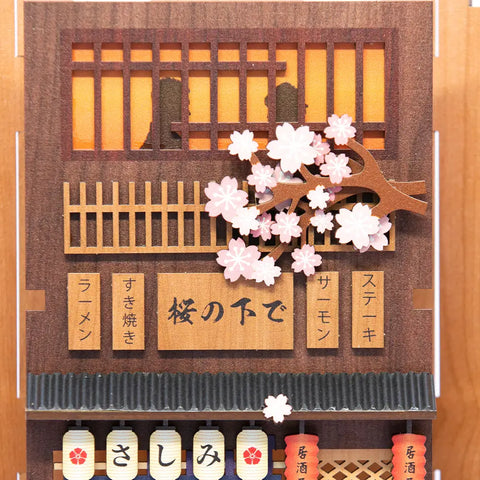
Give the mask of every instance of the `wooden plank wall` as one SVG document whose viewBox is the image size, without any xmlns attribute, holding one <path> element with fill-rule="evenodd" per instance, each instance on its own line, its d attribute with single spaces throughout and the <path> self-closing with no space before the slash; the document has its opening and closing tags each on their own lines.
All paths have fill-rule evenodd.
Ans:
<svg viewBox="0 0 480 480">
<path fill-rule="evenodd" d="M 442 361 L 442 378 L 438 420 L 434 424 L 434 468 L 441 469 L 443 479 L 469 478 L 480 473 L 480 385 L 476 377 L 480 367 L 478 314 L 480 299 L 480 254 L 476 241 L 480 232 L 480 214 L 476 208 L 480 203 L 480 173 L 476 169 L 480 159 L 474 144 L 480 128 L 480 57 L 478 53 L 478 37 L 480 33 L 480 8 L 470 8 L 467 0 L 439 0 L 440 42 L 440 57 L 435 59 L 435 85 L 434 92 L 435 128 L 440 132 L 441 176 L 440 187 L 441 199 Z M 0 281 L 3 301 L 3 314 L 0 318 L 1 331 L 0 348 L 2 363 L 2 381 L 0 385 L 0 471 L 2 479 L 12 480 L 25 471 L 24 387 L 21 390 L 21 399 L 17 399 L 16 365 L 15 236 L 15 131 L 22 131 L 23 119 L 22 86 L 23 68 L 21 38 L 18 45 L 19 57 L 15 58 L 14 25 L 15 0 L 1 0 L 0 5 L 0 29 L 2 36 L 0 47 L 0 77 L 2 87 L 0 129 Z M 21 37 L 22 3 L 18 0 L 19 31 Z M 24 305 L 29 300 L 23 297 Z"/>
</svg>

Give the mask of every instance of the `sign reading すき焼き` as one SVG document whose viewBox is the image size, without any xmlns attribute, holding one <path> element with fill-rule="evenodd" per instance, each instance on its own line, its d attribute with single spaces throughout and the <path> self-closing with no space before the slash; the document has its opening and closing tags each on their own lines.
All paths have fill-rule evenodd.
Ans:
<svg viewBox="0 0 480 480">
<path fill-rule="evenodd" d="M 168 273 L 158 275 L 158 350 L 293 350 L 293 274 L 284 274 L 270 287 L 249 282 L 227 282 L 222 274 L 212 273 L 182 274 Z"/>
</svg>

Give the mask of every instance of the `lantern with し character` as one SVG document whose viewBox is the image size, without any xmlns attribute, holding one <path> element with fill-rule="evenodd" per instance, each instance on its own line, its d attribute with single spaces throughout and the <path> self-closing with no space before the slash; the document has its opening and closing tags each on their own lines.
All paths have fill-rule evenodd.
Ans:
<svg viewBox="0 0 480 480">
<path fill-rule="evenodd" d="M 181 437 L 174 427 L 157 427 L 150 437 L 149 458 L 149 470 L 151 477 L 155 480 L 176 480 L 181 474 L 181 456 L 182 452 Z"/>
<path fill-rule="evenodd" d="M 68 480 L 89 480 L 94 476 L 95 470 L 95 441 L 94 437 L 87 427 L 71 427 L 63 436 L 62 456 L 63 472 L 63 476 Z"/>
</svg>

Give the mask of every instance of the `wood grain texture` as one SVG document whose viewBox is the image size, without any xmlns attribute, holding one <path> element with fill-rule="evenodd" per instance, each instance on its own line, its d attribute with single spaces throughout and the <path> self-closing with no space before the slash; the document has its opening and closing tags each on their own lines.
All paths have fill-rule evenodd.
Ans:
<svg viewBox="0 0 480 480">
<path fill-rule="evenodd" d="M 363 271 L 365 272 L 354 271 L 352 274 L 352 348 L 384 348 L 384 272 L 378 271 Z"/>
<path fill-rule="evenodd" d="M 338 272 L 331 272 L 323 271 L 311 276 L 307 279 L 306 291 L 307 311 L 307 348 L 338 348 L 339 340 L 339 276 Z"/>
<path fill-rule="evenodd" d="M 230 284 L 221 273 L 198 273 L 168 274 L 158 274 L 158 349 L 171 351 L 192 350 L 291 350 L 293 346 L 294 319 L 293 284 L 293 274 L 284 273 L 275 283 L 273 287 L 240 281 Z"/>
<path fill-rule="evenodd" d="M 434 466 L 442 471 L 442 479 L 466 478 L 480 474 L 480 383 L 478 379 L 480 368 L 480 330 L 478 320 L 478 313 L 480 306 L 480 250 L 478 241 L 480 229 L 480 185 L 479 154 L 474 133 L 480 129 L 480 57 L 478 53 L 478 40 L 480 33 L 480 8 L 469 7 L 468 2 L 460 0 L 439 1 L 440 17 L 440 32 L 439 57 L 434 60 L 434 126 L 440 133 L 440 156 L 441 272 L 441 396 L 438 400 L 438 419 L 434 424 Z M 452 158 L 458 159 L 452 169 Z"/>
<path fill-rule="evenodd" d="M 100 350 L 101 346 L 101 312 L 100 303 L 101 299 L 100 282 L 100 275 L 97 273 L 68 273 L 68 350 Z"/>
<path fill-rule="evenodd" d="M 143 350 L 145 343 L 145 298 L 144 275 L 140 273 L 132 274 L 122 274 L 112 274 L 112 332 L 113 350 Z"/>
</svg>

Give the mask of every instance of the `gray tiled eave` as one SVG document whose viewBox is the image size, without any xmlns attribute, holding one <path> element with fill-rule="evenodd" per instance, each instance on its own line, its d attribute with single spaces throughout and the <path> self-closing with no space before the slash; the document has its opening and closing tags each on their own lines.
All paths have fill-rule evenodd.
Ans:
<svg viewBox="0 0 480 480">
<path fill-rule="evenodd" d="M 303 414 L 307 417 L 318 414 L 325 418 L 336 413 L 352 414 L 356 413 L 377 414 L 399 418 L 405 413 L 405 418 L 434 418 L 436 409 L 432 375 L 428 373 L 306 374 L 247 373 L 187 374 L 153 373 L 63 374 L 28 374 L 27 397 L 27 412 L 32 413 L 31 418 L 41 418 L 41 413 L 83 412 L 166 413 L 210 413 L 235 414 L 236 418 L 242 413 L 261 413 L 267 395 L 285 394 L 293 408 L 292 418 L 297 418 Z"/>
</svg>

